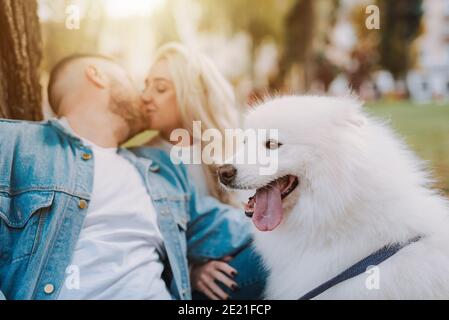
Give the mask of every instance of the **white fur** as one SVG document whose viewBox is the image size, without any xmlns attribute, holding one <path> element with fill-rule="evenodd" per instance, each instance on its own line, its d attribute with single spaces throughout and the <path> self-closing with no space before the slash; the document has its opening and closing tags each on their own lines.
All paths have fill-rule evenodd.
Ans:
<svg viewBox="0 0 449 320">
<path fill-rule="evenodd" d="M 297 175 L 301 181 L 299 187 L 284 200 L 284 218 L 280 226 L 271 232 L 255 231 L 256 245 L 263 257 L 270 274 L 266 297 L 270 299 L 296 299 L 387 244 L 404 241 L 423 234 L 423 239 L 402 249 L 395 255 L 380 265 L 380 286 L 378 290 L 366 288 L 368 273 L 344 282 L 322 294 L 317 298 L 331 299 L 449 299 L 449 211 L 446 199 L 429 188 L 430 181 L 421 163 L 387 125 L 366 115 L 363 111 L 359 102 L 351 98 L 315 97 L 310 96 L 300 97 L 291 96 L 273 99 L 252 110 L 246 120 L 246 128 L 265 129 L 279 129 L 279 141 L 284 144 L 279 150 L 279 170 L 274 176 L 260 176 L 257 165 L 235 165 L 238 171 L 234 187 L 252 189 L 262 187 L 271 181 L 287 174 Z"/>
</svg>

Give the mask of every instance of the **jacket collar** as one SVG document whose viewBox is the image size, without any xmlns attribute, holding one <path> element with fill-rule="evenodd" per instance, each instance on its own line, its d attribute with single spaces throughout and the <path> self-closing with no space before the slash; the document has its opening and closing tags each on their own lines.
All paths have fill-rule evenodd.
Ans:
<svg viewBox="0 0 449 320">
<path fill-rule="evenodd" d="M 73 131 L 61 124 L 60 120 L 57 118 L 53 118 L 49 120 L 48 119 L 48 123 L 55 128 L 60 131 L 65 135 L 69 137 L 77 142 L 82 145 L 84 145 L 82 140 L 73 133 Z"/>
</svg>

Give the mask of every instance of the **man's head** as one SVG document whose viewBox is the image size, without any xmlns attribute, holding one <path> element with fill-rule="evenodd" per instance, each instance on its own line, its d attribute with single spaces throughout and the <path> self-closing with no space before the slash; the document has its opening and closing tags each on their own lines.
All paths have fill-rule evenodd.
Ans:
<svg viewBox="0 0 449 320">
<path fill-rule="evenodd" d="M 51 71 L 48 89 L 48 97 L 51 108 L 59 117 L 71 114 L 88 115 L 94 117 L 104 116 L 116 123 L 120 122 L 129 128 L 129 137 L 148 128 L 150 124 L 149 118 L 144 111 L 139 94 L 127 72 L 112 59 L 106 56 L 94 54 L 71 55 L 58 63 Z"/>
</svg>

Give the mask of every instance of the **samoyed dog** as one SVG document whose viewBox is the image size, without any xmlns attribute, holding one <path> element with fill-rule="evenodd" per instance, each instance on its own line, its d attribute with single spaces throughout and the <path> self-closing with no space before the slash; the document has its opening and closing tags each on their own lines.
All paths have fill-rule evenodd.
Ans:
<svg viewBox="0 0 449 320">
<path fill-rule="evenodd" d="M 428 186 L 432 183 L 421 162 L 386 124 L 367 115 L 358 101 L 352 98 L 318 97 L 310 96 L 290 96 L 273 99 L 263 103 L 247 115 L 245 129 L 277 129 L 277 139 L 268 138 L 257 142 L 269 152 L 276 152 L 278 170 L 272 175 L 260 175 L 260 164 L 239 164 L 231 162 L 219 168 L 218 173 L 222 184 L 229 189 L 255 189 L 256 193 L 245 206 L 245 210 L 255 226 L 255 243 L 270 273 L 266 293 L 267 299 L 297 299 L 381 249 L 398 245 L 403 247 L 375 267 L 367 268 L 356 276 L 329 287 L 314 298 L 323 299 L 449 299 L 449 209 L 447 201 Z"/>
</svg>

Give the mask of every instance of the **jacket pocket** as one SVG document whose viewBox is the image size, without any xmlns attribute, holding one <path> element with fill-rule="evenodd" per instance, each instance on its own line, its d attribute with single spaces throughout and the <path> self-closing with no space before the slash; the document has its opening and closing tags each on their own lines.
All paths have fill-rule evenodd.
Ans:
<svg viewBox="0 0 449 320">
<path fill-rule="evenodd" d="M 0 265 L 7 263 L 13 263 L 23 258 L 32 254 L 36 251 L 41 239 L 46 215 L 53 202 L 54 196 L 54 192 L 44 191 L 31 191 L 15 195 L 8 195 L 0 194 Z"/>
</svg>

